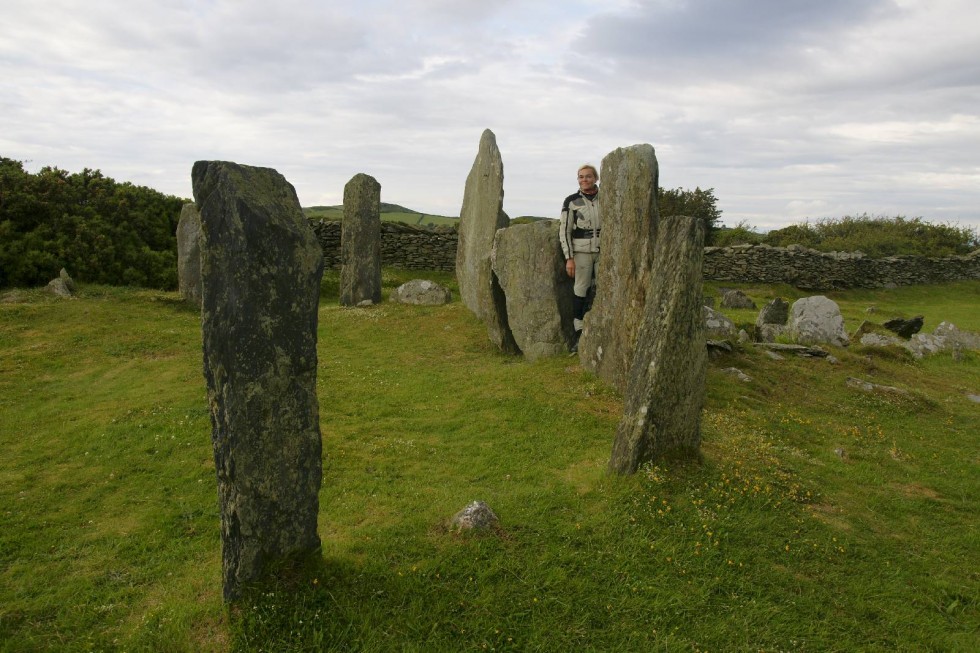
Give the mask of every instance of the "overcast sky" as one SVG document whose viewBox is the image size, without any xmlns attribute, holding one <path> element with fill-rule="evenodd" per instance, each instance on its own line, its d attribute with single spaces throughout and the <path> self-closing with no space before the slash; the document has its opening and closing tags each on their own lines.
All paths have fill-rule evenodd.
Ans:
<svg viewBox="0 0 980 653">
<path fill-rule="evenodd" d="M 616 148 L 647 142 L 656 148 L 662 187 L 714 188 L 726 225 L 745 221 L 759 230 L 845 214 L 900 215 L 980 227 L 980 4 L 974 0 L 364 0 L 70 0 L 4 0 L 0 30 L 0 156 L 23 160 L 31 172 L 50 165 L 74 172 L 95 167 L 108 176 L 191 198 L 190 170 L 195 160 L 220 159 L 275 168 L 295 186 L 303 206 L 341 204 L 344 184 L 357 172 L 371 174 L 382 184 L 382 200 L 429 213 L 458 216 L 465 182 L 484 128 L 493 129 L 503 157 L 507 214 L 557 217 L 563 197 L 576 190 L 577 165 L 600 160 Z"/>
</svg>

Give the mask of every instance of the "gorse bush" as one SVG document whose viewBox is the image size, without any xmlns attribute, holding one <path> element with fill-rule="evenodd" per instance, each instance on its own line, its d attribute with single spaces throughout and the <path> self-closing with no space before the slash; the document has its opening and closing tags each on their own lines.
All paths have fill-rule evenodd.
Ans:
<svg viewBox="0 0 980 653">
<path fill-rule="evenodd" d="M 118 183 L 97 170 L 88 169 L 72 174 L 57 168 L 45 167 L 35 174 L 26 173 L 21 162 L 0 156 L 0 286 L 31 286 L 47 283 L 63 266 L 78 280 L 94 283 L 173 289 L 177 286 L 176 260 L 177 250 L 175 232 L 181 208 L 186 200 L 128 183 Z"/>
<path fill-rule="evenodd" d="M 719 230 L 714 244 L 722 246 L 738 244 L 764 244 L 781 247 L 796 244 L 820 251 L 860 251 L 871 257 L 882 257 L 900 255 L 938 256 L 965 255 L 980 245 L 980 237 L 976 229 L 947 224 L 928 223 L 919 218 L 873 216 L 864 215 L 822 219 L 811 223 L 807 221 L 763 234 L 755 233 L 744 221 L 732 229 Z"/>
</svg>

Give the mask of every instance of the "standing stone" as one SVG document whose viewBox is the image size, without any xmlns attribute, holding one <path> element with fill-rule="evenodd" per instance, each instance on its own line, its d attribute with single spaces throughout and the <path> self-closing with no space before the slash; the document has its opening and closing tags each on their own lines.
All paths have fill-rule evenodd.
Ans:
<svg viewBox="0 0 980 653">
<path fill-rule="evenodd" d="M 658 164 L 653 147 L 648 143 L 615 150 L 604 158 L 601 165 L 599 207 L 602 218 L 601 251 L 596 283 L 596 296 L 593 308 L 586 315 L 579 350 L 582 365 L 620 390 L 625 389 L 651 281 L 652 253 L 658 218 L 656 203 L 658 180 Z"/>
<path fill-rule="evenodd" d="M 486 326 L 490 340 L 505 353 L 520 353 L 509 327 L 504 293 L 492 269 L 491 256 L 496 230 L 508 227 L 509 219 L 502 209 L 503 201 L 503 165 L 493 132 L 487 129 L 482 134 L 477 155 L 466 182 L 459 222 L 456 264 L 456 274 L 462 301 Z"/>
<path fill-rule="evenodd" d="M 182 207 L 176 232 L 178 259 L 177 263 L 179 291 L 183 299 L 200 307 L 202 299 L 201 256 L 201 234 L 202 230 L 201 217 L 196 205 L 192 203 L 187 203 Z"/>
<path fill-rule="evenodd" d="M 493 270 L 504 292 L 509 326 L 517 345 L 530 362 L 544 356 L 553 356 L 566 353 L 572 334 L 572 290 L 573 280 L 565 273 L 565 260 L 559 243 L 557 221 L 539 221 L 531 224 L 516 225 L 497 231 L 491 259 Z"/>
<path fill-rule="evenodd" d="M 754 309 L 757 307 L 753 300 L 746 295 L 743 291 L 736 289 L 725 291 L 722 297 L 721 307 L 725 308 L 742 309 Z"/>
<path fill-rule="evenodd" d="M 381 302 L 381 255 L 380 184 L 371 176 L 359 172 L 348 182 L 344 190 L 344 207 L 341 242 L 340 304 L 346 306 L 368 305 Z"/>
<path fill-rule="evenodd" d="M 51 280 L 46 287 L 47 291 L 59 297 L 66 298 L 73 298 L 77 291 L 77 287 L 74 281 L 70 276 L 65 268 L 60 268 L 59 277 Z"/>
<path fill-rule="evenodd" d="M 316 391 L 318 299 L 323 268 L 323 255 L 291 185 L 275 170 L 217 161 L 198 161 L 192 169 L 193 193 L 202 218 L 201 266 L 203 285 L 202 319 L 204 368 L 210 412 L 221 522 L 224 599 L 237 599 L 243 584 L 261 578 L 272 562 L 317 551 L 321 543 L 317 534 L 318 496 L 322 476 L 321 439 Z"/>
<path fill-rule="evenodd" d="M 797 300 L 792 306 L 788 327 L 789 334 L 800 344 L 814 344 L 827 343 L 837 346 L 847 346 L 849 342 L 844 326 L 843 318 L 837 303 L 824 296 L 812 296 Z"/>
<path fill-rule="evenodd" d="M 700 442 L 701 412 L 704 400 L 707 353 L 705 344 L 702 296 L 702 279 L 704 227 L 700 220 L 685 216 L 671 216 L 660 219 L 651 280 L 652 286 L 647 301 L 627 385 L 624 414 L 619 424 L 609 464 L 610 471 L 622 474 L 634 473 L 641 464 L 666 455 L 691 455 L 697 452 Z"/>
<path fill-rule="evenodd" d="M 756 326 L 760 327 L 765 324 L 784 325 L 788 322 L 789 308 L 789 304 L 780 297 L 776 297 L 761 310 L 756 320 Z"/>
</svg>

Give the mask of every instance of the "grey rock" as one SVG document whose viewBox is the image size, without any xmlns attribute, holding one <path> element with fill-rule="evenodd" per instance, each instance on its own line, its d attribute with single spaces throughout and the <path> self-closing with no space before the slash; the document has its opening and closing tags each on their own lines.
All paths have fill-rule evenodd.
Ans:
<svg viewBox="0 0 980 653">
<path fill-rule="evenodd" d="M 392 302 L 417 305 L 443 305 L 449 303 L 453 297 L 450 290 L 430 280 L 415 279 L 409 281 L 395 289 L 390 298 Z"/>
<path fill-rule="evenodd" d="M 705 333 L 707 338 L 717 340 L 722 340 L 735 338 L 737 334 L 736 328 L 733 322 L 723 314 L 709 307 L 704 306 L 702 312 L 705 328 Z"/>
<path fill-rule="evenodd" d="M 558 241 L 558 221 L 539 221 L 529 224 L 516 225 L 497 231 L 491 258 L 493 271 L 505 295 L 509 328 L 520 350 L 529 361 L 566 353 L 573 335 L 572 280 L 565 272 L 565 260 Z"/>
<path fill-rule="evenodd" d="M 838 305 L 832 300 L 824 296 L 813 296 L 797 300 L 792 306 L 789 324 L 789 333 L 799 344 L 812 344 L 825 343 L 837 346 L 847 346 L 849 342 L 844 326 L 844 322 Z"/>
<path fill-rule="evenodd" d="M 767 304 L 760 312 L 756 320 L 756 326 L 760 327 L 767 324 L 772 325 L 786 325 L 788 320 L 789 310 L 789 304 L 781 298 L 777 297 Z"/>
<path fill-rule="evenodd" d="M 780 361 L 785 360 L 785 357 L 774 351 L 769 350 L 765 350 L 765 355 L 773 360 Z"/>
<path fill-rule="evenodd" d="M 910 319 L 896 318 L 886 321 L 883 325 L 884 328 L 895 333 L 903 338 L 908 339 L 921 330 L 924 323 L 924 316 L 917 316 Z"/>
<path fill-rule="evenodd" d="M 871 332 L 873 333 L 866 333 L 861 336 L 859 341 L 862 346 L 880 347 L 893 346 L 905 346 L 906 342 L 895 337 Z"/>
<path fill-rule="evenodd" d="M 380 199 L 381 187 L 377 180 L 369 175 L 358 173 L 345 185 L 341 245 L 340 304 L 344 306 L 360 306 L 367 300 L 370 304 L 381 302 L 381 236 Z"/>
<path fill-rule="evenodd" d="M 275 170 L 217 161 L 197 161 L 192 168 L 193 193 L 202 218 L 201 268 L 203 281 L 202 318 L 204 369 L 211 422 L 221 524 L 223 586 L 225 600 L 237 599 L 243 584 L 262 578 L 274 561 L 317 551 L 321 545 L 317 531 L 322 449 L 316 386 L 318 304 L 323 265 L 322 251 L 301 209 L 294 188 Z"/>
<path fill-rule="evenodd" d="M 739 344 L 745 344 L 751 342 L 752 340 L 748 333 L 744 329 L 740 329 L 737 335 L 737 340 Z"/>
<path fill-rule="evenodd" d="M 202 222 L 196 203 L 187 203 L 182 207 L 176 231 L 178 284 L 179 292 L 184 300 L 200 307 L 202 300 L 201 251 Z"/>
<path fill-rule="evenodd" d="M 828 352 L 816 346 L 807 346 L 798 344 L 758 342 L 760 343 L 754 343 L 754 346 L 770 351 L 789 353 L 795 354 L 798 356 L 812 358 L 827 358 Z"/>
<path fill-rule="evenodd" d="M 458 531 L 470 530 L 483 531 L 495 528 L 499 525 L 499 519 L 492 509 L 484 501 L 474 501 L 455 514 L 451 520 L 451 526 Z"/>
<path fill-rule="evenodd" d="M 750 382 L 752 381 L 751 377 L 750 377 L 740 370 L 734 367 L 730 367 L 722 370 L 722 372 L 729 375 L 734 376 L 740 381 L 745 382 Z"/>
<path fill-rule="evenodd" d="M 715 304 L 715 298 L 713 297 L 707 296 L 703 298 L 704 304 L 704 305 L 711 308 L 714 308 Z"/>
<path fill-rule="evenodd" d="M 757 304 L 741 291 L 741 290 L 734 289 L 725 292 L 722 298 L 721 305 L 723 308 L 744 309 L 755 309 Z"/>
<path fill-rule="evenodd" d="M 456 274 L 462 302 L 485 324 L 490 340 L 502 351 L 515 354 L 520 352 L 509 326 L 504 293 L 492 269 L 491 255 L 497 230 L 508 227 L 509 219 L 502 209 L 504 193 L 503 186 L 503 163 L 493 132 L 488 129 L 482 133 L 478 153 L 466 181 L 458 228 Z"/>
<path fill-rule="evenodd" d="M 685 216 L 671 216 L 661 219 L 657 230 L 650 287 L 631 365 L 624 405 L 624 414 L 618 426 L 609 465 L 609 470 L 618 473 L 634 473 L 640 465 L 668 454 L 696 455 L 700 442 L 701 414 L 704 400 L 707 357 L 702 302 L 704 225 L 700 220 Z"/>
<path fill-rule="evenodd" d="M 784 325 L 774 324 L 764 324 L 757 326 L 756 330 L 760 341 L 765 342 L 776 342 L 779 337 L 788 332 L 788 328 Z"/>
<path fill-rule="evenodd" d="M 976 394 L 971 394 L 967 393 L 966 396 L 968 400 L 974 403 L 980 403 L 980 395 Z"/>
<path fill-rule="evenodd" d="M 907 391 L 896 387 L 877 384 L 861 380 L 854 377 L 848 377 L 846 381 L 847 386 L 867 392 L 882 392 L 907 395 Z"/>
<path fill-rule="evenodd" d="M 73 298 L 77 290 L 77 286 L 73 280 L 69 275 L 65 268 L 62 268 L 57 278 L 51 280 L 47 285 L 46 290 L 55 295 L 62 298 Z"/>
<path fill-rule="evenodd" d="M 580 361 L 584 367 L 620 390 L 625 390 L 648 295 L 653 285 L 651 278 L 652 256 L 658 219 L 656 200 L 658 184 L 658 165 L 654 149 L 649 143 L 614 150 L 602 160 L 600 177 L 599 208 L 602 219 L 601 256 L 597 274 L 595 303 L 586 316 L 579 348 Z"/>
<path fill-rule="evenodd" d="M 934 354 L 946 351 L 967 350 L 980 350 L 980 335 L 971 332 L 959 330 L 955 325 L 942 321 L 931 334 L 924 334 L 920 333 L 913 335 L 906 345 L 916 358 L 921 358 L 926 355 Z"/>
</svg>

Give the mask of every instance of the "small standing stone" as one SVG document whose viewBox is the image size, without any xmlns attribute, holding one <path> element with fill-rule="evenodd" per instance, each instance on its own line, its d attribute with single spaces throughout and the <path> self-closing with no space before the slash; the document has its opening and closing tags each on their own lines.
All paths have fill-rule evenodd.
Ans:
<svg viewBox="0 0 980 653">
<path fill-rule="evenodd" d="M 735 289 L 726 291 L 723 296 L 721 304 L 722 308 L 745 309 L 755 309 L 756 305 L 753 300 L 746 295 L 740 290 Z"/>
<path fill-rule="evenodd" d="M 469 530 L 475 530 L 482 531 L 494 528 L 499 524 L 499 519 L 492 509 L 484 501 L 474 501 L 461 510 L 452 518 L 451 523 L 452 527 L 458 531 Z"/>
<path fill-rule="evenodd" d="M 342 225 L 341 247 L 340 304 L 344 306 L 360 306 L 381 302 L 381 238 L 380 201 L 381 186 L 373 177 L 359 172 L 348 182 L 344 190 L 344 215 Z"/>
<path fill-rule="evenodd" d="M 192 203 L 187 203 L 182 207 L 176 232 L 178 256 L 177 264 L 178 270 L 178 283 L 179 291 L 184 300 L 200 307 L 202 299 L 201 252 L 201 238 L 202 230 L 201 217 L 196 205 Z"/>
</svg>

